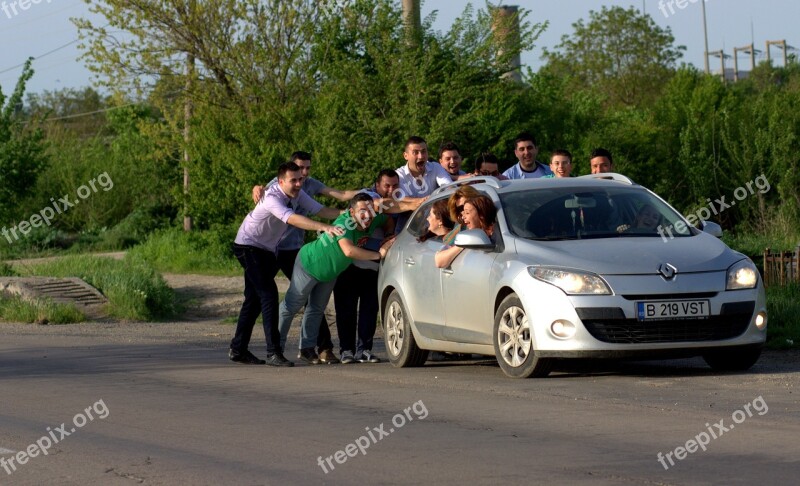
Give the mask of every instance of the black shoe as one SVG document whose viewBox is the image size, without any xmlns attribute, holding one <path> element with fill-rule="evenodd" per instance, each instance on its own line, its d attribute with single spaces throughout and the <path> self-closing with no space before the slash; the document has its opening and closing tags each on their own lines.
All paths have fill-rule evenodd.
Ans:
<svg viewBox="0 0 800 486">
<path fill-rule="evenodd" d="M 337 364 L 341 361 L 337 358 L 332 349 L 322 349 L 318 354 L 319 359 L 321 363 L 326 364 Z"/>
<path fill-rule="evenodd" d="M 229 352 L 229 359 L 235 362 L 245 364 L 254 364 L 261 365 L 266 364 L 266 361 L 260 359 L 254 355 L 248 350 L 242 353 L 231 349 Z"/>
<path fill-rule="evenodd" d="M 373 354 L 371 350 L 364 350 L 360 355 L 355 358 L 359 363 L 379 363 L 382 361 L 378 357 Z"/>
<path fill-rule="evenodd" d="M 298 355 L 298 358 L 304 361 L 309 364 L 316 365 L 320 364 L 320 360 L 314 348 L 305 348 L 301 349 Z"/>
<path fill-rule="evenodd" d="M 272 354 L 268 354 L 267 357 L 266 364 L 269 366 L 284 367 L 293 367 L 294 363 L 285 358 L 282 353 L 278 352 Z"/>
</svg>

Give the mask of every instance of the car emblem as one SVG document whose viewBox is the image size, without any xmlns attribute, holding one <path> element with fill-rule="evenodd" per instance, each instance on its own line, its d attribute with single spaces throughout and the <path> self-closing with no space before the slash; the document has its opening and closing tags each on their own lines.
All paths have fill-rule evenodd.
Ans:
<svg viewBox="0 0 800 486">
<path fill-rule="evenodd" d="M 674 278 L 677 273 L 677 268 L 672 265 L 668 263 L 663 263 L 659 265 L 658 270 L 659 274 L 663 276 L 666 280 L 670 280 Z"/>
</svg>

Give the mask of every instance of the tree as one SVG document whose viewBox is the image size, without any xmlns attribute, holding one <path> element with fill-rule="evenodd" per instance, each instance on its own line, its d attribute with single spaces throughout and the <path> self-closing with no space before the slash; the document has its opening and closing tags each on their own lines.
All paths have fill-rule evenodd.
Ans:
<svg viewBox="0 0 800 486">
<path fill-rule="evenodd" d="M 610 103 L 632 106 L 650 102 L 656 99 L 662 88 L 672 75 L 677 60 L 681 57 L 685 46 L 673 46 L 674 39 L 669 28 L 663 29 L 655 24 L 650 16 L 642 14 L 633 7 L 626 9 L 616 6 L 611 8 L 603 7 L 600 12 L 591 11 L 588 23 L 580 20 L 573 24 L 574 34 L 564 36 L 555 51 L 544 51 L 547 65 L 543 68 L 562 76 L 569 76 L 576 87 L 597 90 L 604 93 Z"/>
<path fill-rule="evenodd" d="M 45 166 L 47 161 L 44 155 L 43 135 L 41 130 L 33 120 L 26 124 L 22 114 L 22 101 L 27 81 L 31 78 L 34 72 L 31 66 L 32 59 L 28 59 L 23 68 L 22 73 L 11 96 L 7 99 L 0 88 L 0 221 L 11 223 L 10 219 L 17 217 L 16 210 L 22 197 L 35 184 L 40 170 Z"/>
</svg>

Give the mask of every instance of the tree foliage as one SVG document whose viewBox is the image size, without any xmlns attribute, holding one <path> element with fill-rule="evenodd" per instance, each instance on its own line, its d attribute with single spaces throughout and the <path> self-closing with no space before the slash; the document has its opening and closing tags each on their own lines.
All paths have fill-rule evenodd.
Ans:
<svg viewBox="0 0 800 486">
<path fill-rule="evenodd" d="M 21 199 L 36 182 L 40 171 L 47 163 L 44 153 L 43 134 L 34 119 L 27 124 L 22 116 L 22 104 L 26 83 L 32 77 L 31 58 L 25 64 L 21 75 L 14 90 L 8 98 L 0 91 L 0 220 L 3 224 L 11 223 L 10 219 L 18 216 L 18 206 Z"/>
<path fill-rule="evenodd" d="M 669 28 L 663 29 L 656 24 L 650 16 L 643 14 L 636 8 L 604 7 L 599 11 L 590 11 L 588 23 L 584 23 L 582 19 L 573 24 L 574 33 L 563 36 L 560 44 L 555 51 L 544 53 L 550 68 L 556 74 L 569 76 L 576 86 L 599 88 L 607 97 L 610 103 L 634 106 L 653 100 L 670 77 L 685 48 L 681 46 L 674 46 L 674 39 Z"/>
</svg>

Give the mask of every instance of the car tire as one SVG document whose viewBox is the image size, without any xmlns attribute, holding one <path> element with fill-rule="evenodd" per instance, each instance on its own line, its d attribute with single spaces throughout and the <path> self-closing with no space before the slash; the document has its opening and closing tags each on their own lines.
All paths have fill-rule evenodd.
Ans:
<svg viewBox="0 0 800 486">
<path fill-rule="evenodd" d="M 389 297 L 385 309 L 385 314 L 383 320 L 385 345 L 389 360 L 395 367 L 418 367 L 424 364 L 428 356 L 428 350 L 421 350 L 416 344 L 411 327 L 410 318 L 398 292 L 394 290 Z"/>
<path fill-rule="evenodd" d="M 702 355 L 705 362 L 715 371 L 745 371 L 749 369 L 756 363 L 760 356 L 762 350 L 762 346 L 754 347 L 740 347 L 721 348 L 720 350 L 708 351 Z"/>
<path fill-rule="evenodd" d="M 514 378 L 545 377 L 550 373 L 554 361 L 553 358 L 542 358 L 537 355 L 534 347 L 526 311 L 516 294 L 511 294 L 504 299 L 495 314 L 493 333 L 493 342 L 496 358 L 503 372 L 508 376 Z"/>
</svg>

